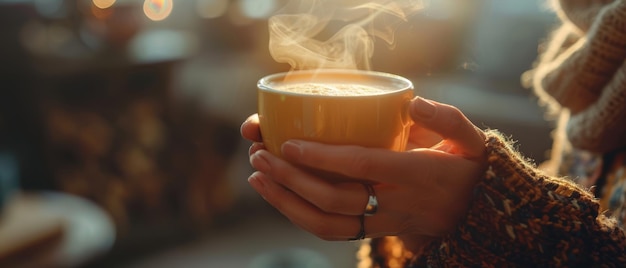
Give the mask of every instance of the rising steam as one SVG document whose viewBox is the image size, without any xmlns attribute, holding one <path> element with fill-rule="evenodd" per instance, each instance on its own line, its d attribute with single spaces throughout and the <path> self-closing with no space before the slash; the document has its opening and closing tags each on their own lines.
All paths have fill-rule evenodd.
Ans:
<svg viewBox="0 0 626 268">
<path fill-rule="evenodd" d="M 323 69 L 356 69 L 371 70 L 370 62 L 374 49 L 374 38 L 380 38 L 392 46 L 394 42 L 394 28 L 423 7 L 422 0 L 372 0 L 367 2 L 356 0 L 299 0 L 290 2 L 281 13 L 270 18 L 269 22 L 270 40 L 269 47 L 272 57 L 278 62 L 291 64 L 292 70 Z M 320 38 L 324 31 L 328 29 L 329 23 L 342 22 L 341 28 L 329 38 L 325 39 Z"/>
</svg>

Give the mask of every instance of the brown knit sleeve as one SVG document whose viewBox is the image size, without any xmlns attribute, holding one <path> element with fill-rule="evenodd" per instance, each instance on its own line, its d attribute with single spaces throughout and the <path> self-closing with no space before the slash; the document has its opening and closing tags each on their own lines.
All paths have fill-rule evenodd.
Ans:
<svg viewBox="0 0 626 268">
<path fill-rule="evenodd" d="M 566 179 L 545 176 L 531 164 L 523 159 L 499 133 L 489 130 L 487 142 L 489 167 L 484 179 L 475 187 L 474 197 L 467 215 L 455 232 L 432 244 L 424 255 L 407 266 L 410 267 L 470 267 L 626 267 L 626 237 L 623 230 L 612 220 L 599 213 L 599 206 L 592 194 Z"/>
</svg>

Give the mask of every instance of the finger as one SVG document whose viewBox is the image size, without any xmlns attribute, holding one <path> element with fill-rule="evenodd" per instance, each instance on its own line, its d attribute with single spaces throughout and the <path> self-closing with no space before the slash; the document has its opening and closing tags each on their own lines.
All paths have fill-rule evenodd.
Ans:
<svg viewBox="0 0 626 268">
<path fill-rule="evenodd" d="M 323 211 L 330 213 L 349 215 L 359 215 L 363 214 L 368 198 L 364 187 L 359 183 L 333 183 L 315 176 L 298 168 L 275 156 L 265 150 L 259 150 L 250 157 L 250 163 L 256 169 L 271 176 L 278 183 L 294 192 Z"/>
<path fill-rule="evenodd" d="M 359 217 L 328 213 L 324 213 L 315 206 L 303 199 L 293 192 L 286 189 L 261 172 L 255 172 L 248 179 L 253 188 L 262 195 L 264 199 L 289 219 L 291 222 L 309 232 L 325 240 L 334 241 L 344 241 L 353 238 L 357 234 L 360 229 Z"/>
<path fill-rule="evenodd" d="M 407 149 L 424 148 L 429 148 L 433 146 L 442 141 L 442 139 L 440 135 L 424 127 L 419 124 L 412 124 L 410 129 L 409 138 L 408 142 Z"/>
<path fill-rule="evenodd" d="M 262 139 L 259 126 L 259 121 L 258 114 L 253 114 L 244 121 L 241 126 L 240 129 L 241 134 L 244 138 L 254 142 L 260 142 L 263 140 Z"/>
<path fill-rule="evenodd" d="M 481 156 L 484 152 L 484 147 L 485 137 L 482 131 L 472 124 L 471 122 L 460 110 L 453 106 L 424 99 L 420 97 L 416 97 L 411 101 L 410 108 L 410 114 L 414 122 L 437 133 L 454 146 L 455 152 L 454 152 L 471 158 Z"/>
<path fill-rule="evenodd" d="M 322 212 L 332 214 L 339 214 L 353 216 L 363 215 L 369 198 L 369 193 L 361 182 L 356 183 L 352 182 L 333 183 L 304 172 L 281 159 L 264 150 L 255 153 L 251 158 L 252 165 L 267 176 L 271 177 L 272 181 L 296 195 Z M 398 213 L 395 208 L 406 203 L 406 199 L 398 199 L 396 194 L 399 188 L 389 185 L 374 185 L 374 195 L 379 198 L 378 212 L 372 217 L 367 217 L 368 223 L 368 236 L 377 237 L 394 234 L 406 228 L 406 224 L 402 224 L 407 216 Z"/>
<path fill-rule="evenodd" d="M 284 143 L 281 148 L 283 155 L 288 161 L 314 168 L 340 174 L 358 180 L 367 180 L 385 183 L 405 184 L 409 183 L 415 186 L 432 182 L 444 173 L 448 173 L 449 168 L 441 167 L 443 158 L 454 156 L 443 152 L 426 149 L 420 149 L 404 152 L 395 152 L 383 149 L 368 148 L 357 146 L 344 146 L 330 145 L 298 140 L 291 140 Z M 414 177 L 419 174 L 419 181 Z"/>
<path fill-rule="evenodd" d="M 263 143 L 258 142 L 254 142 L 250 147 L 248 153 L 250 157 L 254 153 L 259 150 L 263 150 L 266 149 Z"/>
</svg>

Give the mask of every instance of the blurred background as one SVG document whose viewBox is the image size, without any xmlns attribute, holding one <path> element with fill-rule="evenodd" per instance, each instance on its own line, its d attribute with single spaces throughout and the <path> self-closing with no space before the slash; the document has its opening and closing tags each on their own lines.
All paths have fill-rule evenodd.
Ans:
<svg viewBox="0 0 626 268">
<path fill-rule="evenodd" d="M 240 139 L 239 126 L 246 117 L 256 111 L 256 80 L 265 75 L 289 70 L 289 66 L 274 62 L 269 55 L 267 21 L 287 0 L 0 0 L 0 241 L 0 267 L 249 267 L 354 267 L 357 242 L 325 242 L 293 226 L 252 191 L 246 180 L 251 171 L 247 156 L 248 142 Z M 463 110 L 478 126 L 500 129 L 519 141 L 520 151 L 541 163 L 549 146 L 552 123 L 546 120 L 530 90 L 521 86 L 520 75 L 532 67 L 540 45 L 555 24 L 557 18 L 546 9 L 544 1 L 486 0 L 459 1 L 432 0 L 417 14 L 398 27 L 393 48 L 377 40 L 372 69 L 406 76 L 416 84 L 416 94 L 455 105 Z"/>
</svg>

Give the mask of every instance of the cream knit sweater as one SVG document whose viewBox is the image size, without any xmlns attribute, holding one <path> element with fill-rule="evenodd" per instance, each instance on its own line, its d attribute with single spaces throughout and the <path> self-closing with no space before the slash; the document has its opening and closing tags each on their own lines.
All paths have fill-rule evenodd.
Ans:
<svg viewBox="0 0 626 268">
<path fill-rule="evenodd" d="M 555 147 L 552 155 L 555 160 L 563 150 L 572 147 L 599 153 L 605 153 L 624 147 L 626 143 L 626 64 L 626 0 L 559 0 L 552 3 L 563 23 L 554 33 L 534 72 L 533 84 L 536 94 L 553 108 L 562 112 L 561 123 L 555 135 Z"/>
</svg>

